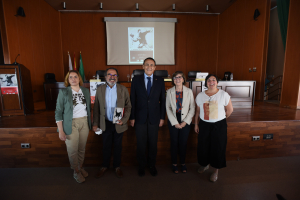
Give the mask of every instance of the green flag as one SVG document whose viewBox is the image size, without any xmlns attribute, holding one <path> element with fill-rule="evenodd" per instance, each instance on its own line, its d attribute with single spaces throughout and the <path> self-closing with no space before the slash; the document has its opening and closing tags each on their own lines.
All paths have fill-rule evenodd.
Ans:
<svg viewBox="0 0 300 200">
<path fill-rule="evenodd" d="M 84 82 L 85 81 L 86 81 L 84 70 L 83 64 L 82 61 L 82 57 L 80 53 L 80 61 L 79 72 Z"/>
</svg>

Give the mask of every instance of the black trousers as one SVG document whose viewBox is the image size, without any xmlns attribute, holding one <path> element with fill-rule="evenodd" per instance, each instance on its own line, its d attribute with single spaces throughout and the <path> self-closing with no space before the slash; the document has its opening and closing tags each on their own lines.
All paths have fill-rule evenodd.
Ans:
<svg viewBox="0 0 300 200">
<path fill-rule="evenodd" d="M 150 124 L 149 120 L 144 124 L 135 124 L 135 128 L 137 141 L 137 157 L 138 163 L 140 168 L 144 168 L 148 164 L 151 167 L 155 166 L 156 162 L 157 150 L 157 146 L 158 134 L 159 124 Z M 148 163 L 147 163 L 147 159 L 146 155 L 147 145 L 148 147 Z"/>
<path fill-rule="evenodd" d="M 114 145 L 113 158 L 113 167 L 115 168 L 120 167 L 121 161 L 122 141 L 123 133 L 117 133 L 115 128 L 115 124 L 114 124 L 111 122 L 106 120 L 106 130 L 102 133 L 103 141 L 103 162 L 102 166 L 108 168 L 110 164 L 111 154 L 112 149 L 112 145 Z"/>
<path fill-rule="evenodd" d="M 222 120 L 214 123 L 212 123 L 206 122 L 200 119 L 199 126 L 198 142 L 197 151 L 198 163 L 202 166 L 206 166 L 209 164 L 213 167 L 218 169 L 226 167 L 226 156 L 227 134 L 227 127 L 226 118 Z"/>
<path fill-rule="evenodd" d="M 169 120 L 168 121 L 168 125 L 170 134 L 171 146 L 171 158 L 172 164 L 177 164 L 178 146 L 179 148 L 180 164 L 185 164 L 186 154 L 187 142 L 190 130 L 190 125 L 186 124 L 186 125 L 184 128 L 180 129 L 175 128 L 175 126 L 172 126 Z M 181 119 L 181 113 L 176 113 L 177 120 L 180 124 L 182 122 Z"/>
</svg>

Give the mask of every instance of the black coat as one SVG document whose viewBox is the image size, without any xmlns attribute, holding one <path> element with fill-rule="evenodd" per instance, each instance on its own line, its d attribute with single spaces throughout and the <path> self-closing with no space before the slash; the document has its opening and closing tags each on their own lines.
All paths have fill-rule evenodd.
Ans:
<svg viewBox="0 0 300 200">
<path fill-rule="evenodd" d="M 153 76 L 153 82 L 150 93 L 149 98 L 145 86 L 144 78 L 144 74 L 142 75 L 134 76 L 131 85 L 131 92 L 130 97 L 132 106 L 130 120 L 134 119 L 136 124 L 145 124 L 149 115 L 149 122 L 152 124 L 159 124 L 160 119 L 165 119 L 166 108 L 165 105 L 165 85 L 163 79 L 154 75 Z"/>
</svg>

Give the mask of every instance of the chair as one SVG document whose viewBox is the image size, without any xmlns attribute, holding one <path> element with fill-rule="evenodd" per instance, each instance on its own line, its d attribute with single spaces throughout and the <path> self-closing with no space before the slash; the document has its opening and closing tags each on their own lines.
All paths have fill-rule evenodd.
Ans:
<svg viewBox="0 0 300 200">
<path fill-rule="evenodd" d="M 228 75 L 227 80 L 230 80 L 230 77 L 232 73 L 230 72 L 224 72 L 224 76 L 222 80 L 226 80 L 226 75 L 225 77 L 226 73 Z"/>
<path fill-rule="evenodd" d="M 135 69 L 134 71 L 133 69 L 133 74 L 134 76 L 139 75 L 140 75 L 144 74 L 144 70 L 142 69 Z"/>
<path fill-rule="evenodd" d="M 99 78 L 104 78 L 105 76 L 105 71 L 107 70 L 97 70 L 96 73 L 96 79 L 98 74 L 99 76 Z"/>
<path fill-rule="evenodd" d="M 197 73 L 200 73 L 202 71 L 189 71 L 188 73 L 188 77 L 189 79 L 194 78 L 196 78 Z"/>
<path fill-rule="evenodd" d="M 45 83 L 53 83 L 57 82 L 55 78 L 55 74 L 53 73 L 47 73 L 44 75 L 45 81 Z"/>
<path fill-rule="evenodd" d="M 158 76 L 164 78 L 168 77 L 168 71 L 166 70 L 155 70 L 154 73 L 155 76 Z"/>
<path fill-rule="evenodd" d="M 58 90 L 53 90 L 56 92 L 52 93 L 50 92 L 51 88 L 54 88 L 53 85 L 58 85 L 56 80 L 55 78 L 55 74 L 53 73 L 45 73 L 44 78 L 45 79 L 44 86 L 44 94 L 46 109 L 49 110 L 55 110 L 56 104 L 52 101 L 49 99 L 57 99 L 58 94 Z"/>
</svg>

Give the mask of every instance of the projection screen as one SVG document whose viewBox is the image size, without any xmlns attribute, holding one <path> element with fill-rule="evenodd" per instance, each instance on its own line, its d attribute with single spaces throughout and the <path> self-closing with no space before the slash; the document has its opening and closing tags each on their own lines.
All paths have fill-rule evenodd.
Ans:
<svg viewBox="0 0 300 200">
<path fill-rule="evenodd" d="M 175 65 L 175 59 L 174 55 L 175 49 L 174 43 L 175 37 L 175 24 L 178 20 L 175 18 L 154 18 L 132 17 L 105 17 L 104 20 L 106 23 L 107 51 L 107 65 L 141 65 L 146 57 L 153 57 L 156 61 L 156 65 Z"/>
</svg>

